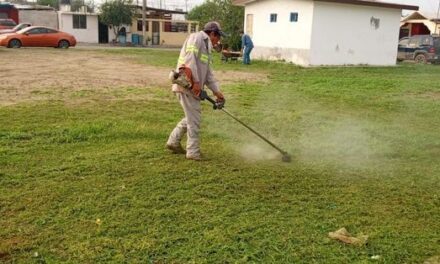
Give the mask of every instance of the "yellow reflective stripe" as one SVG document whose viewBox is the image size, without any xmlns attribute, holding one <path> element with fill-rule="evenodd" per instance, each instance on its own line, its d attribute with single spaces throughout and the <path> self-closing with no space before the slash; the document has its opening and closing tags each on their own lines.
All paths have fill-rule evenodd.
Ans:
<svg viewBox="0 0 440 264">
<path fill-rule="evenodd" d="M 185 62 L 185 58 L 183 57 L 179 57 L 178 62 L 178 64 L 184 64 Z"/>
<path fill-rule="evenodd" d="M 199 51 L 197 47 L 193 45 L 188 45 L 186 48 L 186 52 L 191 52 L 197 54 Z"/>
<path fill-rule="evenodd" d="M 206 54 L 202 54 L 200 58 L 201 61 L 205 63 L 208 63 L 209 61 L 209 56 Z"/>
</svg>

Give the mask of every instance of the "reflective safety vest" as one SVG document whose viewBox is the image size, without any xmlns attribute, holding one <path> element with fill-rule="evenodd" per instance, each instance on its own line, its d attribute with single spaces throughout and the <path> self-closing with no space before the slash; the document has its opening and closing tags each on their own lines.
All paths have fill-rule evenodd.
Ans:
<svg viewBox="0 0 440 264">
<path fill-rule="evenodd" d="M 219 85 L 217 81 L 214 77 L 211 69 L 212 59 L 212 44 L 208 36 L 205 32 L 201 31 L 196 33 L 192 33 L 186 40 L 180 52 L 176 68 L 176 72 L 183 65 L 191 69 L 193 80 L 193 82 L 199 82 L 202 89 L 206 85 L 212 92 L 219 92 Z M 177 92 L 192 93 L 188 90 L 173 83 L 172 91 Z"/>
</svg>

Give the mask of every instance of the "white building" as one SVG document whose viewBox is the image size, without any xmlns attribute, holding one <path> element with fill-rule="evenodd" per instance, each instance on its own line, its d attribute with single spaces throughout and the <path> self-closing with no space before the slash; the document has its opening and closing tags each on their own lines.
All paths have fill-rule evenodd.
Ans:
<svg viewBox="0 0 440 264">
<path fill-rule="evenodd" d="M 284 60 L 305 66 L 322 65 L 395 65 L 396 61 L 400 22 L 402 9 L 413 10 L 418 10 L 417 6 L 402 5 L 380 2 L 372 0 L 234 0 L 233 4 L 245 6 L 245 32 L 252 37 L 255 48 L 251 54 L 253 58 L 273 60 Z"/>
<path fill-rule="evenodd" d="M 63 5 L 58 13 L 59 25 L 59 30 L 72 34 L 78 42 L 91 43 L 99 43 L 99 36 L 98 31 L 99 27 L 98 18 L 98 14 L 94 13 L 89 13 L 86 6 L 82 7 L 80 11 L 76 11 L 72 12 L 70 9 L 70 5 Z"/>
</svg>

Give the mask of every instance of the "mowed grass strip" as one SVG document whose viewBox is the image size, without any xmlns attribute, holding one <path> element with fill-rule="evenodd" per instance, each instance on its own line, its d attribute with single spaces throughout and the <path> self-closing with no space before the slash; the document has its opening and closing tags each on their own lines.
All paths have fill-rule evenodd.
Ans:
<svg viewBox="0 0 440 264">
<path fill-rule="evenodd" d="M 282 163 L 277 153 L 231 119 L 203 102 L 202 149 L 208 159 L 202 162 L 187 161 L 183 156 L 169 154 L 164 147 L 168 134 L 183 114 L 172 93 L 164 94 L 164 87 L 141 89 L 152 95 L 143 100 L 131 100 L 124 96 L 110 101 L 92 92 L 93 99 L 78 104 L 60 101 L 29 102 L 0 108 L 0 258 L 3 262 L 89 263 L 189 263 L 371 263 L 420 263 L 433 256 L 440 255 L 440 173 L 439 94 L 439 66 L 404 64 L 398 67 L 317 68 L 307 69 L 286 64 L 257 61 L 248 68 L 237 64 L 221 64 L 216 60 L 214 69 L 268 73 L 270 82 L 231 83 L 223 86 L 229 110 L 293 155 L 293 163 Z M 132 56 L 135 62 L 174 67 L 177 51 L 128 49 L 104 51 L 112 55 Z M 353 247 L 328 239 L 327 233 L 345 226 L 352 234 L 369 234 L 369 243 L 362 247 Z M 121 92 L 137 94 L 141 90 L 130 87 Z M 370 258 L 378 255 L 379 261 Z"/>
</svg>

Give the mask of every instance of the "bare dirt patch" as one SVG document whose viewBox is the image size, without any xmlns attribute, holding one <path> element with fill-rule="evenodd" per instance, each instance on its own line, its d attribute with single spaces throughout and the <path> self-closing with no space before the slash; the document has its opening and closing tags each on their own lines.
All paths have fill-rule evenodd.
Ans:
<svg viewBox="0 0 440 264">
<path fill-rule="evenodd" d="M 28 49 L 2 49 L 0 69 L 0 106 L 42 100 L 52 100 L 77 101 L 99 95 L 101 99 L 110 99 L 129 98 L 148 99 L 150 95 L 145 90 L 153 87 L 167 89 L 171 86 L 167 78 L 170 68 L 158 67 L 140 64 L 129 58 L 122 56 L 104 54 L 98 51 L 73 49 L 65 50 L 38 48 L 30 48 Z M 266 77 L 263 75 L 258 77 L 254 74 L 239 72 L 230 72 L 224 71 L 216 74 L 220 82 L 225 83 L 248 81 Z"/>
<path fill-rule="evenodd" d="M 408 97 L 412 99 L 431 100 L 437 101 L 440 100 L 440 92 L 436 91 L 428 91 L 430 92 L 418 93 L 410 93 L 405 96 Z"/>
</svg>

